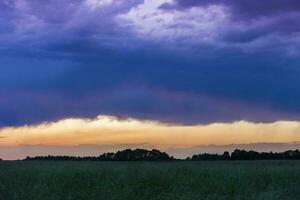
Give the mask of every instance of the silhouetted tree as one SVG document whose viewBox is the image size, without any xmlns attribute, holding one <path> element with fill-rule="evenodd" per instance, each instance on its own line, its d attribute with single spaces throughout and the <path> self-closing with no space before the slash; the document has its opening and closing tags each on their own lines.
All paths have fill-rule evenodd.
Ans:
<svg viewBox="0 0 300 200">
<path fill-rule="evenodd" d="M 129 149 L 124 150 L 115 153 L 105 153 L 97 157 L 85 157 L 63 156 L 39 156 L 31 158 L 27 156 L 25 160 L 32 160 L 45 161 L 49 160 L 58 161 L 168 161 L 175 160 L 174 158 L 169 156 L 167 153 L 154 149 L 150 151 L 143 149 L 134 149 L 136 150 Z M 230 154 L 229 152 L 225 151 L 222 155 L 218 154 L 212 154 L 206 153 L 195 155 L 191 157 L 187 157 L 186 160 L 194 161 L 217 160 L 267 160 L 300 159 L 300 150 L 291 150 L 279 153 L 267 152 L 263 152 L 249 151 L 236 149 Z"/>
<path fill-rule="evenodd" d="M 174 160 L 174 158 L 169 156 L 167 153 L 154 149 L 150 151 L 149 150 L 139 149 L 132 150 L 130 149 L 126 149 L 126 150 L 115 152 L 117 153 L 105 153 L 97 157 L 84 157 L 62 156 L 39 156 L 31 158 L 32 157 L 26 157 L 25 161 L 26 160 L 37 160 L 41 161 L 44 160 L 65 161 L 165 161 Z"/>
<path fill-rule="evenodd" d="M 254 151 L 248 151 L 236 149 L 230 155 L 229 152 L 224 152 L 223 155 L 213 154 L 206 154 L 208 153 L 203 154 L 193 155 L 191 159 L 189 160 L 274 160 L 293 159 L 300 159 L 300 151 L 298 150 L 291 150 L 279 153 L 267 152 L 261 152 L 261 153 Z"/>
<path fill-rule="evenodd" d="M 222 160 L 230 160 L 230 153 L 227 151 L 225 151 L 222 156 Z"/>
</svg>

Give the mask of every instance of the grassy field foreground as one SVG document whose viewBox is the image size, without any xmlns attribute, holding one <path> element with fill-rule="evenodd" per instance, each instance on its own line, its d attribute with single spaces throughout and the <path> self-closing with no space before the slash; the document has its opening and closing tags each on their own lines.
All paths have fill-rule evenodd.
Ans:
<svg viewBox="0 0 300 200">
<path fill-rule="evenodd" d="M 30 162 L 15 161 L 17 162 L 0 162 L 0 200 L 114 200 L 159 200 L 168 199 L 172 200 L 215 199 L 219 200 L 226 199 L 260 199 L 283 200 L 300 199 L 300 161 L 240 161 L 210 162 Z"/>
</svg>

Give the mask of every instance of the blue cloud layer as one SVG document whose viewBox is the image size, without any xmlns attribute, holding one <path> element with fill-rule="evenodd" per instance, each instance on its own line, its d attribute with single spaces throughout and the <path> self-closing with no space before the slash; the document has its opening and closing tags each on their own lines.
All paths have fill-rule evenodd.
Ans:
<svg viewBox="0 0 300 200">
<path fill-rule="evenodd" d="M 176 17 L 178 25 L 165 23 L 151 24 L 144 23 L 136 25 L 134 21 L 126 22 L 118 18 L 131 12 L 136 13 L 143 12 L 148 5 L 146 1 L 112 1 L 106 4 L 96 4 L 92 6 L 85 0 L 68 1 L 48 0 L 42 3 L 36 0 L 19 1 L 15 0 L 8 0 L 0 2 L 0 61 L 1 65 L 0 82 L 0 126 L 9 126 L 35 123 L 69 117 L 91 117 L 101 114 L 108 114 L 123 117 L 127 116 L 181 123 L 205 123 L 236 120 L 269 121 L 288 119 L 293 120 L 300 119 L 300 104 L 299 32 L 297 18 L 299 14 L 299 3 L 292 1 L 271 3 L 255 1 L 240 3 L 233 1 L 225 5 L 222 1 L 178 1 L 168 4 L 162 0 L 157 11 L 150 12 L 143 18 L 155 17 L 164 21 L 166 15 Z M 224 7 L 225 16 L 229 16 L 220 29 L 218 23 L 210 23 L 210 27 L 218 24 L 216 28 L 208 28 L 211 32 L 200 33 L 200 27 L 192 27 L 186 20 L 197 20 L 198 15 L 190 9 L 200 8 L 202 12 L 210 17 L 210 13 L 205 13 L 208 6 Z M 146 31 L 148 26 L 161 28 L 161 32 L 168 31 L 168 36 Z"/>
</svg>

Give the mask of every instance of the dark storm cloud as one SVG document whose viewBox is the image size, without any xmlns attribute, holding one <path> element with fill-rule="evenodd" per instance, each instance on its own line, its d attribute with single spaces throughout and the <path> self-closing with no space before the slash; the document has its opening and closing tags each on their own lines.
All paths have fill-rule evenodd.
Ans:
<svg viewBox="0 0 300 200">
<path fill-rule="evenodd" d="M 195 7 L 199 7 L 220 6 L 226 8 L 231 18 L 230 27 L 227 28 L 221 36 L 222 39 L 227 42 L 240 43 L 250 42 L 260 38 L 266 37 L 272 35 L 281 35 L 283 38 L 292 34 L 298 34 L 300 30 L 300 24 L 299 20 L 300 14 L 300 2 L 296 0 L 280 1 L 282 0 L 269 0 L 263 1 L 255 0 L 251 1 L 245 0 L 241 0 L 237 1 L 233 0 L 175 0 L 175 3 L 166 3 L 161 6 L 161 9 L 166 10 L 175 10 L 173 9 L 184 10 Z"/>
<path fill-rule="evenodd" d="M 256 1 L 247 2 L 226 1 L 178 1 L 175 9 L 179 9 L 183 12 L 194 6 L 207 6 L 211 4 L 220 4 L 229 8 L 231 16 L 228 27 L 222 28 L 211 45 L 192 39 L 193 44 L 174 38 L 174 43 L 163 40 L 157 40 L 149 35 L 142 37 L 129 27 L 120 25 L 116 17 L 143 3 L 143 1 L 112 1 L 116 4 L 90 7 L 85 0 L 67 1 L 47 0 L 47 3 L 36 0 L 21 1 L 9 0 L 0 3 L 0 53 L 1 72 L 0 77 L 0 126 L 9 126 L 36 123 L 70 117 L 92 117 L 102 114 L 107 114 L 182 123 L 206 123 L 222 121 L 247 120 L 256 121 L 270 121 L 288 119 L 300 119 L 300 83 L 299 78 L 300 74 L 298 54 L 299 47 L 297 40 L 298 24 L 297 20 L 299 3 L 289 0 L 279 9 L 280 0 L 271 5 L 265 3 L 257 12 L 254 8 L 260 4 Z M 164 12 L 169 12 L 166 6 L 164 4 Z M 256 40 L 260 41 L 252 44 Z"/>
<path fill-rule="evenodd" d="M 290 12 L 300 12 L 300 2 L 296 0 L 288 0 L 284 1 L 278 0 L 267 0 L 263 1 L 255 0 L 251 1 L 245 0 L 238 0 L 240 1 L 232 0 L 175 0 L 177 5 L 172 7 L 182 8 L 187 8 L 197 6 L 203 6 L 218 5 L 227 6 L 232 9 L 233 14 L 236 15 L 236 14 L 240 17 L 245 17 L 247 21 L 250 18 L 255 18 L 264 16 L 268 16 L 280 14 Z M 163 7 L 167 7 L 167 5 L 166 3 Z M 171 8 L 172 8 L 171 4 L 168 7 Z"/>
<path fill-rule="evenodd" d="M 43 121 L 69 117 L 94 117 L 100 113 L 121 116 L 128 116 L 146 119 L 156 119 L 169 122 L 190 123 L 208 123 L 218 121 L 232 121 L 241 119 L 255 121 L 270 121 L 282 119 L 298 119 L 299 108 L 298 104 L 300 97 L 298 93 L 300 84 L 298 77 L 300 73 L 297 65 L 286 62 L 278 63 L 264 59 L 260 60 L 254 57 L 230 58 L 217 58 L 213 60 L 186 62 L 170 59 L 168 63 L 164 56 L 161 61 L 143 63 L 138 60 L 128 60 L 120 58 L 120 62 L 107 61 L 105 66 L 100 61 L 98 66 L 75 66 L 60 76 L 41 80 L 37 79 L 28 86 L 24 85 L 18 86 L 11 92 L 5 92 L 1 94 L 1 121 L 7 120 L 6 124 L 21 124 L 25 121 L 37 123 Z M 144 54 L 134 54 L 140 59 Z"/>
</svg>

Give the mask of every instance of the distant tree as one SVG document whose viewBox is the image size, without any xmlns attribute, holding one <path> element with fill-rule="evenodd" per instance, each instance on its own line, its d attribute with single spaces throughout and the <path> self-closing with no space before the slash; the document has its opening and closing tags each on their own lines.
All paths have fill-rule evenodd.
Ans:
<svg viewBox="0 0 300 200">
<path fill-rule="evenodd" d="M 168 161 L 175 160 L 174 158 L 169 156 L 167 153 L 154 149 L 150 151 L 143 149 L 134 149 L 136 150 L 128 149 L 123 150 L 115 153 L 105 153 L 97 157 L 85 157 L 63 156 L 50 156 L 52 155 L 44 156 L 39 156 L 31 158 L 29 156 L 24 159 L 27 161 L 31 160 L 44 161 Z M 231 154 L 226 151 L 222 154 L 212 154 L 206 153 L 194 155 L 191 157 L 187 157 L 186 160 L 193 161 L 209 160 L 213 161 L 218 160 L 281 160 L 285 159 L 289 160 L 294 159 L 300 159 L 300 150 L 291 150 L 279 153 L 267 152 L 262 152 L 250 151 L 235 149 Z"/>
<path fill-rule="evenodd" d="M 229 152 L 225 152 L 221 155 L 215 154 L 209 154 L 205 153 L 203 154 L 193 155 L 191 159 L 186 159 L 189 160 L 195 160 L 193 161 L 202 160 L 272 160 L 293 159 L 300 159 L 300 151 L 298 150 L 291 150 L 279 153 L 267 152 L 262 152 L 250 151 L 235 149 L 230 156 Z"/>
<path fill-rule="evenodd" d="M 150 151 L 149 150 L 139 149 L 132 150 L 130 149 L 126 149 L 126 150 L 115 152 L 117 153 L 105 153 L 97 157 L 84 157 L 62 156 L 47 156 L 41 157 L 41 156 L 30 158 L 32 157 L 27 157 L 24 159 L 28 161 L 31 160 L 37 160 L 41 161 L 45 160 L 45 161 L 49 160 L 60 161 L 165 161 L 174 160 L 174 158 L 169 156 L 167 153 L 154 149 Z"/>
<path fill-rule="evenodd" d="M 225 160 L 229 160 L 230 158 L 230 153 L 227 151 L 225 151 L 222 156 L 222 159 Z"/>
</svg>

